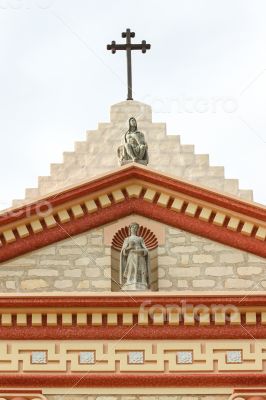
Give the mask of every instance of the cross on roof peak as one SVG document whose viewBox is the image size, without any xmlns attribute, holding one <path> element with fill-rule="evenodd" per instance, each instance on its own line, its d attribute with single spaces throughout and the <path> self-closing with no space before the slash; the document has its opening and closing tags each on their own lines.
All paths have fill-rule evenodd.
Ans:
<svg viewBox="0 0 266 400">
<path fill-rule="evenodd" d="M 141 50 L 143 54 L 144 53 L 151 48 L 151 45 L 146 43 L 145 39 L 139 44 L 132 44 L 130 39 L 135 37 L 135 32 L 131 32 L 129 28 L 125 30 L 127 31 L 121 33 L 122 38 L 126 38 L 126 43 L 124 44 L 118 44 L 114 41 L 111 42 L 111 44 L 107 45 L 107 50 L 111 50 L 112 54 L 115 54 L 117 50 L 125 50 L 127 53 L 127 83 L 128 89 L 127 100 L 133 100 L 132 93 L 132 72 L 131 51 L 134 50 Z"/>
</svg>

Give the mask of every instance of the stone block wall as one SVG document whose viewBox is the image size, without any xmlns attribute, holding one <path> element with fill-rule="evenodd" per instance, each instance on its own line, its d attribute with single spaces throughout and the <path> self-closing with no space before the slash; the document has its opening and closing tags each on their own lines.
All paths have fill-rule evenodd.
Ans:
<svg viewBox="0 0 266 400">
<path fill-rule="evenodd" d="M 266 286 L 266 260 L 262 258 L 212 241 L 174 228 L 166 227 L 166 241 L 165 246 L 160 246 L 158 250 L 159 254 L 158 265 L 159 263 L 159 286 L 160 290 L 190 290 L 197 291 L 204 290 L 208 291 L 213 290 L 224 291 L 245 290 L 254 291 L 265 290 Z"/>
<path fill-rule="evenodd" d="M 41 292 L 111 292 L 111 247 L 104 244 L 104 228 L 99 228 L 54 244 L 9 261 L 0 264 L 0 292 L 20 293 Z M 160 291 L 238 291 L 242 290 L 253 291 L 262 291 L 266 289 L 266 260 L 242 251 L 234 249 L 195 235 L 163 225 L 165 232 L 165 244 L 158 246 L 158 287 Z"/>
<path fill-rule="evenodd" d="M 97 229 L 87 233 L 79 235 L 30 253 L 26 255 L 7 262 L 0 264 L 0 292 L 8 292 L 59 291 L 69 292 L 74 291 L 111 291 L 111 270 L 110 266 L 111 248 L 103 245 L 103 229 Z"/>
<path fill-rule="evenodd" d="M 225 179 L 223 166 L 210 166 L 208 154 L 195 154 L 193 145 L 181 145 L 180 135 L 168 135 L 165 123 L 152 123 L 152 111 L 150 106 L 136 101 L 127 101 L 111 106 L 111 120 L 107 123 L 100 123 L 97 130 L 87 131 L 87 140 L 75 143 L 75 151 L 63 153 L 63 163 L 51 164 L 50 176 L 41 176 L 38 180 L 38 187 L 26 189 L 26 196 L 24 200 L 14 200 L 13 205 L 17 206 L 34 200 L 42 196 L 70 185 L 78 184 L 82 180 L 87 180 L 94 176 L 108 172 L 118 167 L 117 154 L 117 149 L 121 142 L 122 134 L 128 130 L 128 119 L 133 116 L 137 119 L 138 127 L 145 135 L 149 148 L 149 167 L 179 177 L 222 191 L 235 195 L 248 200 L 252 200 L 252 190 L 239 190 L 238 179 Z"/>
</svg>

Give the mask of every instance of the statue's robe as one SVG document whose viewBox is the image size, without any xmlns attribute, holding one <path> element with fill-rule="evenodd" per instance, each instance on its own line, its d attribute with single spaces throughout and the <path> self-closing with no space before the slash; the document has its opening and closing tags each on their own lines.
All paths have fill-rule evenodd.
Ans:
<svg viewBox="0 0 266 400">
<path fill-rule="evenodd" d="M 148 289 L 150 284 L 150 275 L 149 254 L 142 237 L 131 235 L 132 236 L 125 238 L 122 248 L 120 256 L 120 284 L 125 286 L 130 285 L 145 289 Z M 129 244 L 133 244 L 134 248 L 146 250 L 146 255 L 137 254 L 131 251 L 133 249 L 128 249 Z"/>
<path fill-rule="evenodd" d="M 145 137 L 143 133 L 139 131 L 132 131 L 128 130 L 122 137 L 122 145 L 118 149 L 118 156 L 120 160 L 130 160 L 132 157 L 145 164 L 149 163 L 148 162 L 148 155 L 147 146 L 145 141 Z"/>
</svg>

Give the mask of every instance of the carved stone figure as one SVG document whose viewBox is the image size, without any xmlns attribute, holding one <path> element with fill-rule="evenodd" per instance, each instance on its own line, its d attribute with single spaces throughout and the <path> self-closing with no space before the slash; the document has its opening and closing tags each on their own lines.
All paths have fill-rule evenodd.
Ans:
<svg viewBox="0 0 266 400">
<path fill-rule="evenodd" d="M 148 250 L 145 245 L 143 238 L 136 235 L 140 226 L 136 223 L 132 223 L 130 226 L 130 236 L 125 239 L 121 250 L 120 259 L 120 283 L 123 290 L 141 291 L 148 290 L 150 285 L 150 275 L 149 254 Z"/>
<path fill-rule="evenodd" d="M 118 158 L 121 166 L 132 162 L 136 162 L 144 165 L 148 165 L 148 146 L 146 142 L 145 143 L 145 138 L 144 134 L 137 129 L 137 124 L 136 119 L 133 117 L 129 119 L 129 129 L 123 136 L 122 141 L 122 145 L 118 149 Z"/>
</svg>

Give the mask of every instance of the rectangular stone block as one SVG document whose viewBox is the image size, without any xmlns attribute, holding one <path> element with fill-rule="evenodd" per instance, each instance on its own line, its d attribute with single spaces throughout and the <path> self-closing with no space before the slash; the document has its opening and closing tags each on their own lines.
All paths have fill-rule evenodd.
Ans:
<svg viewBox="0 0 266 400">
<path fill-rule="evenodd" d="M 226 215 L 222 213 L 218 212 L 217 212 L 214 218 L 213 223 L 213 224 L 218 226 L 222 226 L 226 217 Z"/>
<path fill-rule="evenodd" d="M 192 312 L 185 312 L 184 315 L 184 325 L 189 325 L 187 326 L 193 325 L 195 324 L 194 313 Z"/>
<path fill-rule="evenodd" d="M 47 325 L 50 326 L 56 326 L 57 324 L 57 314 L 49 313 L 47 315 Z"/>
<path fill-rule="evenodd" d="M 102 325 L 102 314 L 100 313 L 93 313 L 92 316 L 92 325 L 96 326 L 98 325 Z"/>
<path fill-rule="evenodd" d="M 261 324 L 266 325 L 266 312 L 261 312 Z"/>
<path fill-rule="evenodd" d="M 241 233 L 247 236 L 250 236 L 254 227 L 254 224 L 253 223 L 245 222 L 241 230 Z"/>
<path fill-rule="evenodd" d="M 232 312 L 230 316 L 230 321 L 231 325 L 240 325 L 241 323 L 241 316 L 240 312 Z"/>
<path fill-rule="evenodd" d="M 168 313 L 168 321 L 169 325 L 179 325 L 180 321 L 180 313 L 176 311 L 173 311 L 169 310 Z"/>
<path fill-rule="evenodd" d="M 77 313 L 77 325 L 79 326 L 83 326 L 87 325 L 87 314 L 85 313 Z"/>
<path fill-rule="evenodd" d="M 246 312 L 246 324 L 251 325 L 255 325 L 256 323 L 256 312 Z"/>
<path fill-rule="evenodd" d="M 4 313 L 6 314 L 2 314 L 1 319 L 1 324 L 4 326 L 11 326 L 12 324 L 12 314 L 8 313 Z"/>
<path fill-rule="evenodd" d="M 215 324 L 216 325 L 225 325 L 225 312 L 219 311 L 221 312 L 215 312 L 214 316 Z"/>
<path fill-rule="evenodd" d="M 84 212 L 81 206 L 82 205 L 77 204 L 79 205 L 72 206 L 71 209 L 73 214 L 75 218 L 79 218 L 83 216 L 84 214 Z"/>
<path fill-rule="evenodd" d="M 133 323 L 133 314 L 131 313 L 123 313 L 123 325 L 132 325 Z"/>
<path fill-rule="evenodd" d="M 41 232 L 43 229 L 43 228 L 39 220 L 38 219 L 33 221 L 30 224 L 33 231 L 35 233 Z"/>
<path fill-rule="evenodd" d="M 161 312 L 156 313 L 155 311 L 152 316 L 153 320 L 153 324 L 156 325 L 164 325 L 164 314 Z"/>
<path fill-rule="evenodd" d="M 12 230 L 10 229 L 5 231 L 4 230 L 3 235 L 7 243 L 10 243 L 16 240 L 15 236 Z"/>
<path fill-rule="evenodd" d="M 144 195 L 144 200 L 145 200 L 152 203 L 155 197 L 156 193 L 156 191 L 152 189 L 147 189 Z"/>
<path fill-rule="evenodd" d="M 130 185 L 126 187 L 126 189 L 127 193 L 130 198 L 135 198 L 133 197 L 137 198 L 139 197 L 142 189 L 142 186 L 141 185 L 133 184 L 135 185 Z"/>
<path fill-rule="evenodd" d="M 194 216 L 195 216 L 198 206 L 194 203 L 190 202 L 187 206 L 185 212 L 185 214 L 193 217 Z"/>
<path fill-rule="evenodd" d="M 57 223 L 53 215 L 50 215 L 44 218 L 45 223 L 48 228 L 51 228 L 57 225 Z"/>
<path fill-rule="evenodd" d="M 199 217 L 200 220 L 208 222 L 210 218 L 212 211 L 211 209 L 204 207 L 201 211 Z"/>
<path fill-rule="evenodd" d="M 85 206 L 87 210 L 89 213 L 93 213 L 93 212 L 97 211 L 98 208 L 94 200 L 90 199 L 92 200 L 88 200 L 85 202 Z"/>
<path fill-rule="evenodd" d="M 184 200 L 176 198 L 175 198 L 172 204 L 171 209 L 177 212 L 180 212 L 184 203 Z"/>
<path fill-rule="evenodd" d="M 202 312 L 204 313 L 200 313 L 199 316 L 199 321 L 200 325 L 210 325 L 210 314 L 207 312 Z"/>
<path fill-rule="evenodd" d="M 108 313 L 107 316 L 107 324 L 110 325 L 117 325 L 117 314 L 115 313 Z"/>
<path fill-rule="evenodd" d="M 46 364 L 47 362 L 47 352 L 45 351 L 33 351 L 31 354 L 31 364 Z"/>
<path fill-rule="evenodd" d="M 227 228 L 233 231 L 236 231 L 239 225 L 240 221 L 238 218 L 232 217 L 231 217 L 228 223 Z"/>
<path fill-rule="evenodd" d="M 110 206 L 111 204 L 111 202 L 109 198 L 106 194 L 99 196 L 99 201 L 102 208 L 105 208 Z"/>
<path fill-rule="evenodd" d="M 27 226 L 25 225 L 21 225 L 17 227 L 17 231 L 21 239 L 22 238 L 29 236 L 29 232 Z"/>
<path fill-rule="evenodd" d="M 61 223 L 65 223 L 69 221 L 70 221 L 71 218 L 70 217 L 69 212 L 68 214 L 67 210 L 61 210 L 57 213 L 59 218 L 59 219 Z"/>
<path fill-rule="evenodd" d="M 138 317 L 138 324 L 141 325 L 148 325 L 148 313 L 144 312 L 139 312 Z"/>
<path fill-rule="evenodd" d="M 167 207 L 170 197 L 168 194 L 162 193 L 161 193 L 157 202 L 157 204 L 163 207 Z"/>
<path fill-rule="evenodd" d="M 70 313 L 63 313 L 62 316 L 62 325 L 67 326 L 71 326 L 72 324 L 72 314 Z"/>
<path fill-rule="evenodd" d="M 38 313 L 34 314 L 32 314 L 32 325 L 35 326 L 41 326 L 42 324 L 42 314 Z"/>
<path fill-rule="evenodd" d="M 260 227 L 259 227 L 255 235 L 256 238 L 260 240 L 265 240 L 266 236 L 266 228 Z"/>
<path fill-rule="evenodd" d="M 122 201 L 124 201 L 125 197 L 122 191 L 120 190 L 116 190 L 112 192 L 112 196 L 113 196 L 115 202 L 118 203 Z"/>
<path fill-rule="evenodd" d="M 27 324 L 27 315 L 23 313 L 19 314 L 17 314 L 16 319 L 17 325 L 20 326 L 26 326 Z"/>
</svg>

